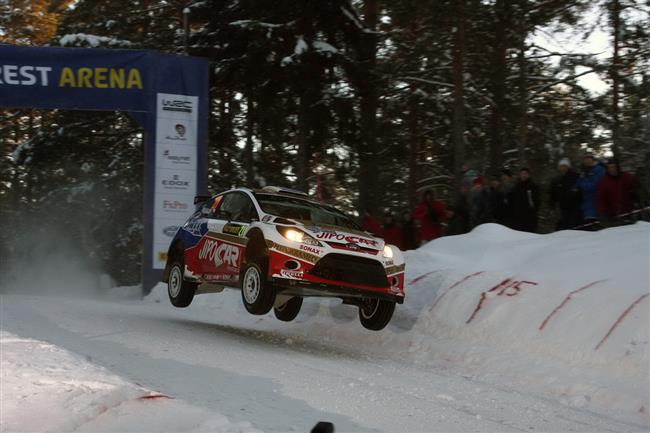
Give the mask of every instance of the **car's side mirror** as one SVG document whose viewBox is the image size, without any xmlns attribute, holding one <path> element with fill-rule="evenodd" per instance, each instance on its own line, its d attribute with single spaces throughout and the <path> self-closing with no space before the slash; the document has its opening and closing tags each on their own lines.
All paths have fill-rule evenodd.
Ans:
<svg viewBox="0 0 650 433">
<path fill-rule="evenodd" d="M 213 211 L 211 208 L 203 207 L 201 209 L 201 215 L 205 217 L 208 217 L 213 215 Z"/>
</svg>

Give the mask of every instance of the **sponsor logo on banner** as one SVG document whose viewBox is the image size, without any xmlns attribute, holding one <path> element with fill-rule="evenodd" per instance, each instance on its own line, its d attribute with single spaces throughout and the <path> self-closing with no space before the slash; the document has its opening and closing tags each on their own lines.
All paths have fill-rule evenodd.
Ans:
<svg viewBox="0 0 650 433">
<path fill-rule="evenodd" d="M 173 132 L 167 134 L 165 137 L 167 140 L 176 141 L 187 141 L 188 137 L 186 136 L 187 130 L 185 125 L 181 123 L 175 123 Z"/>
<path fill-rule="evenodd" d="M 166 262 L 167 258 L 167 251 L 158 251 L 158 260 L 162 262 Z"/>
<path fill-rule="evenodd" d="M 164 158 L 172 164 L 177 165 L 187 165 L 191 163 L 191 156 L 174 155 L 172 151 L 169 149 L 164 149 L 163 154 Z"/>
<path fill-rule="evenodd" d="M 232 267 L 237 268 L 240 254 L 240 249 L 237 247 L 226 243 L 222 243 L 212 239 L 207 239 L 199 252 L 198 258 L 201 260 L 208 260 L 213 262 L 217 268 L 225 264 Z"/>
<path fill-rule="evenodd" d="M 171 98 L 162 98 L 162 110 L 165 111 L 192 113 L 193 109 L 192 102 L 184 100 Z"/>
<path fill-rule="evenodd" d="M 180 178 L 180 176 L 175 174 L 170 177 L 165 177 L 161 179 L 161 183 L 165 189 L 182 190 L 188 190 L 189 186 L 189 182 Z"/>
<path fill-rule="evenodd" d="M 181 202 L 177 200 L 163 200 L 162 204 L 162 208 L 168 210 L 182 211 L 186 210 L 190 207 L 187 203 Z"/>
<path fill-rule="evenodd" d="M 163 227 L 163 232 L 166 236 L 170 237 L 174 237 L 174 236 L 178 230 L 179 227 L 177 226 L 168 226 L 164 228 Z"/>
</svg>

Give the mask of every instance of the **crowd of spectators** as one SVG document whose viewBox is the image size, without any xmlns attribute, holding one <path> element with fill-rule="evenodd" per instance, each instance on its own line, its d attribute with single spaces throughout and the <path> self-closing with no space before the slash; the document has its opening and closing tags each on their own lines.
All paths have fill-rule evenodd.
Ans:
<svg viewBox="0 0 650 433">
<path fill-rule="evenodd" d="M 362 219 L 362 228 L 405 250 L 409 250 L 441 236 L 464 234 L 483 223 L 497 223 L 516 230 L 534 233 L 538 232 L 540 207 L 543 194 L 542 188 L 535 182 L 528 168 L 523 167 L 516 174 L 504 168 L 498 176 L 492 176 L 487 180 L 467 168 L 454 202 L 449 206 L 435 197 L 433 190 L 426 190 L 412 213 L 407 211 L 398 216 L 391 212 L 386 212 L 381 222 L 376 219 L 370 211 L 366 211 Z M 549 206 L 555 214 L 555 229 L 597 230 L 601 228 L 630 223 L 642 219 L 650 222 L 650 152 L 645 156 L 644 165 L 638 168 L 634 174 L 622 170 L 618 161 L 614 158 L 601 162 L 592 154 L 584 155 L 579 171 L 574 169 L 569 158 L 562 158 L 558 163 L 558 174 L 550 183 L 548 190 Z"/>
</svg>

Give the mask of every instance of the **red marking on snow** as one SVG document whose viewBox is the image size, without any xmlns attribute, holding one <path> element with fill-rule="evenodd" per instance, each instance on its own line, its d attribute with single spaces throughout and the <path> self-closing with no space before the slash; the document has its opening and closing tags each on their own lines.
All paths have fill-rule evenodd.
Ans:
<svg viewBox="0 0 650 433">
<path fill-rule="evenodd" d="M 137 398 L 140 400 L 144 400 L 163 399 L 172 399 L 174 398 L 163 394 L 150 394 L 152 395 L 147 395 L 139 397 Z"/>
<path fill-rule="evenodd" d="M 598 350 L 615 329 L 622 321 L 628 314 L 632 309 L 650 295 L 649 292 L 641 296 L 628 307 L 619 317 L 614 323 L 611 327 L 607 333 L 594 349 L 594 350 Z"/>
<path fill-rule="evenodd" d="M 498 290 L 502 288 L 507 288 L 509 284 L 513 281 L 511 278 L 506 278 L 498 284 L 485 292 L 481 293 L 480 299 L 476 307 L 470 317 L 467 319 L 466 324 L 469 324 L 474 318 L 478 312 L 481 308 L 486 298 L 488 293 Z"/>
<path fill-rule="evenodd" d="M 590 283 L 575 290 L 571 291 L 559 305 L 546 317 L 539 327 L 539 330 L 542 331 L 552 317 L 572 299 L 573 295 L 578 293 L 591 287 L 597 284 L 606 281 L 604 280 L 599 280 Z"/>
<path fill-rule="evenodd" d="M 466 276 L 449 287 L 435 300 L 433 304 L 428 311 L 432 311 L 442 298 L 453 289 L 468 280 L 483 273 L 484 273 L 484 271 L 480 271 Z"/>
<path fill-rule="evenodd" d="M 435 271 L 428 272 L 413 279 L 407 284 L 411 285 L 414 284 L 418 282 L 432 274 L 439 272 L 441 270 L 433 270 Z"/>
<path fill-rule="evenodd" d="M 483 305 L 487 298 L 487 294 L 493 292 L 497 292 L 496 296 L 500 296 L 504 295 L 509 296 L 514 296 L 521 292 L 523 284 L 538 285 L 538 282 L 526 281 L 516 281 L 511 278 L 507 278 L 487 291 L 482 293 L 479 301 L 471 316 L 467 319 L 466 324 L 469 324 L 475 317 Z"/>
</svg>

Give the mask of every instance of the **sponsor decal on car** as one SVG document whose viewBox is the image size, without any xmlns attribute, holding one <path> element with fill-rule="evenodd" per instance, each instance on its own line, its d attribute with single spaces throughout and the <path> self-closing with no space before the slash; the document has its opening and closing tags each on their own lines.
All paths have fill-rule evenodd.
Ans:
<svg viewBox="0 0 650 433">
<path fill-rule="evenodd" d="M 387 267 L 385 269 L 386 274 L 390 276 L 390 275 L 398 273 L 404 271 L 405 267 L 405 264 L 401 264 L 403 265 L 395 265 Z"/>
<path fill-rule="evenodd" d="M 319 256 L 311 253 L 277 243 L 270 240 L 266 240 L 267 248 L 274 249 L 282 253 L 299 259 L 311 264 L 315 264 L 320 258 Z"/>
<path fill-rule="evenodd" d="M 347 244 L 355 244 L 358 246 L 359 244 L 377 247 L 377 242 L 373 240 L 368 239 L 357 236 L 344 234 L 335 232 L 320 232 L 315 234 L 316 238 L 324 240 L 331 240 L 344 241 L 349 243 Z"/>
<path fill-rule="evenodd" d="M 217 268 L 225 264 L 234 268 L 238 267 L 240 252 L 240 248 L 236 246 L 210 239 L 207 238 L 198 255 L 199 260 L 208 260 L 214 263 Z"/>
<path fill-rule="evenodd" d="M 174 237 L 174 236 L 178 230 L 179 227 L 177 226 L 168 226 L 164 228 L 163 227 L 163 232 L 166 236 L 170 237 Z"/>
<path fill-rule="evenodd" d="M 298 247 L 302 250 L 310 252 L 315 254 L 319 254 L 319 256 L 322 252 L 320 249 L 307 245 L 302 244 Z"/>
<path fill-rule="evenodd" d="M 244 226 L 239 224 L 227 223 L 223 228 L 223 233 L 239 236 L 243 228 L 245 229 L 245 227 Z"/>
<path fill-rule="evenodd" d="M 279 274 L 283 277 L 294 279 L 302 279 L 304 275 L 303 271 L 292 270 L 282 269 Z"/>
<path fill-rule="evenodd" d="M 203 225 L 199 222 L 193 222 L 189 223 L 186 223 L 183 227 L 184 230 L 195 236 L 201 236 L 202 234 L 201 225 Z"/>
<path fill-rule="evenodd" d="M 236 279 L 236 275 L 224 274 L 203 274 L 203 275 L 202 279 L 207 282 L 210 281 L 232 281 Z"/>
</svg>

